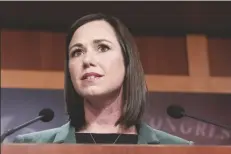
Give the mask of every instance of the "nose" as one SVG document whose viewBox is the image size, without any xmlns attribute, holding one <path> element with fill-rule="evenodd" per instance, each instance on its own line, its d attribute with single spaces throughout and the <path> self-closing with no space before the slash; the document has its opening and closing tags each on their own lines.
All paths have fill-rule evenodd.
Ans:
<svg viewBox="0 0 231 154">
<path fill-rule="evenodd" d="M 93 52 L 87 52 L 84 54 L 83 61 L 83 67 L 86 68 L 90 67 L 91 66 L 95 66 L 95 57 Z"/>
</svg>

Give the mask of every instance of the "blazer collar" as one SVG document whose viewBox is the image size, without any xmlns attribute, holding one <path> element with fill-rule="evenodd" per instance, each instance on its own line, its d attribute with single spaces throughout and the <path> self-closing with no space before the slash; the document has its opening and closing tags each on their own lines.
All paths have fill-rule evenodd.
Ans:
<svg viewBox="0 0 231 154">
<path fill-rule="evenodd" d="M 65 124 L 59 128 L 60 130 L 56 135 L 55 140 L 54 138 L 54 143 L 76 143 L 75 134 L 75 128 L 70 125 L 70 122 L 69 122 Z"/>
<path fill-rule="evenodd" d="M 160 142 L 156 134 L 155 130 L 145 123 L 143 122 L 142 122 L 137 126 L 138 132 L 138 144 L 159 144 Z"/>
<path fill-rule="evenodd" d="M 138 125 L 138 144 L 159 144 L 160 142 L 156 135 L 155 131 L 149 126 L 145 123 L 143 122 Z M 70 121 L 59 128 L 60 130 L 56 135 L 55 140 L 54 138 L 54 143 L 76 143 L 75 134 L 75 128 L 70 125 Z"/>
</svg>

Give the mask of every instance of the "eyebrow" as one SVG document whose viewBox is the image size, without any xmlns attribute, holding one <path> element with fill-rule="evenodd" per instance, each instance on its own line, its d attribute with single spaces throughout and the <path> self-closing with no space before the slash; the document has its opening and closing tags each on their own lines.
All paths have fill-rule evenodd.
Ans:
<svg viewBox="0 0 231 154">
<path fill-rule="evenodd" d="M 93 41 L 94 43 L 107 42 L 112 44 L 112 42 L 106 39 L 97 39 Z"/>
<path fill-rule="evenodd" d="M 77 47 L 82 47 L 84 46 L 80 43 L 77 43 L 73 45 L 69 48 L 69 50 L 70 52 L 72 48 Z"/>
<path fill-rule="evenodd" d="M 101 42 L 107 42 L 112 44 L 112 42 L 106 39 L 96 39 L 92 41 L 94 42 L 93 43 L 97 44 Z M 73 45 L 69 48 L 69 52 L 72 48 L 77 47 L 83 47 L 83 44 L 79 43 L 77 43 Z"/>
</svg>

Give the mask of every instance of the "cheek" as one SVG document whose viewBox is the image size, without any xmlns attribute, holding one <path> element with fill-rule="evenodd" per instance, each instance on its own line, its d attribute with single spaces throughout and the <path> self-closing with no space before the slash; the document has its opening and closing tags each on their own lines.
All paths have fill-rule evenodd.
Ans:
<svg viewBox="0 0 231 154">
<path fill-rule="evenodd" d="M 69 68 L 70 74 L 73 84 L 79 83 L 78 82 L 78 78 L 79 80 L 81 72 L 80 65 L 76 62 L 74 61 L 70 61 L 69 64 Z"/>
<path fill-rule="evenodd" d="M 123 62 L 123 58 L 122 57 L 118 57 L 115 56 L 113 57 L 117 57 L 112 59 L 108 58 L 107 61 L 107 62 L 105 66 L 106 68 L 107 66 L 107 73 L 109 77 L 110 80 L 111 78 L 111 82 L 118 83 L 118 82 L 121 83 L 124 78 L 125 72 L 125 67 Z"/>
</svg>

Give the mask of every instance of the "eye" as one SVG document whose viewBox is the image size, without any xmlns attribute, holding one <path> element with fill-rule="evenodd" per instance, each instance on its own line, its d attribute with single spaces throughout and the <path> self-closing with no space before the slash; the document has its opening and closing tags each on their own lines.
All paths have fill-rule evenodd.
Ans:
<svg viewBox="0 0 231 154">
<path fill-rule="evenodd" d="M 83 50 L 81 49 L 74 49 L 74 50 L 70 52 L 70 56 L 71 58 L 74 57 L 79 57 L 83 52 Z"/>
<path fill-rule="evenodd" d="M 98 50 L 101 52 L 105 52 L 111 49 L 110 48 L 108 45 L 104 44 L 99 44 L 98 46 Z"/>
</svg>

